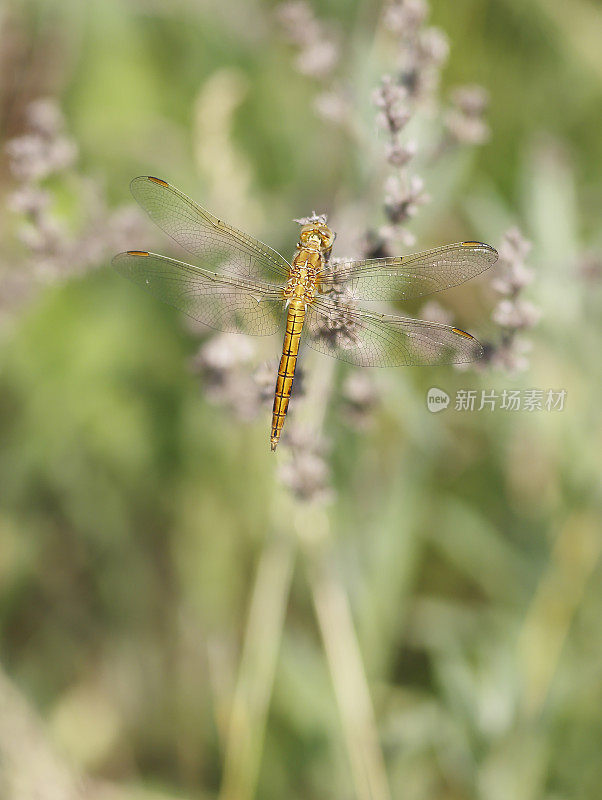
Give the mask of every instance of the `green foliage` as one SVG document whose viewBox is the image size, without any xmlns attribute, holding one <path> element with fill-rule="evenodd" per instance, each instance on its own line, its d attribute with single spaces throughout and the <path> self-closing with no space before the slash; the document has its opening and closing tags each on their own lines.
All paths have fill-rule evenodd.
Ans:
<svg viewBox="0 0 602 800">
<path fill-rule="evenodd" d="M 367 430 L 350 429 L 336 394 L 326 417 L 335 475 L 330 559 L 350 598 L 393 797 L 409 800 L 594 800 L 599 796 L 602 681 L 600 538 L 600 286 L 580 279 L 575 268 L 580 252 L 598 245 L 602 156 L 599 131 L 600 53 L 578 52 L 585 19 L 602 28 L 593 3 L 581 0 L 574 18 L 557 1 L 433 2 L 432 20 L 447 31 L 453 49 L 444 85 L 478 81 L 490 89 L 492 139 L 472 160 L 461 154 L 445 172 L 429 171 L 426 184 L 436 203 L 420 213 L 424 244 L 488 236 L 496 245 L 509 222 L 519 222 L 534 243 L 535 284 L 527 291 L 543 312 L 527 375 L 411 369 L 379 372 L 376 379 L 381 401 Z M 228 721 L 256 567 L 274 528 L 277 459 L 268 450 L 269 410 L 245 423 L 210 402 L 188 366 L 199 340 L 178 317 L 101 266 L 96 273 L 45 289 L 0 339 L 0 624 L 3 666 L 47 722 L 49 737 L 79 769 L 152 797 L 218 797 Z M 134 174 L 159 174 L 282 251 L 290 254 L 296 231 L 290 219 L 373 195 L 380 165 L 349 136 L 312 114 L 313 85 L 293 71 L 289 50 L 276 33 L 268 4 L 230 0 L 226 3 L 29 2 L 13 10 L 21 34 L 39 54 L 30 89 L 57 92 L 81 154 L 77 169 L 102 181 L 113 203 L 127 202 L 127 185 Z M 337 709 L 302 558 L 294 570 L 255 796 L 338 800 L 354 792 Z M 564 412 L 427 412 L 424 395 L 430 386 L 473 389 L 567 389 Z M 342 26 L 349 74 L 373 70 L 372 89 L 380 66 L 371 61 L 376 15 L 370 3 L 315 2 L 316 13 Z M 216 138 L 224 150 L 203 160 L 202 147 L 213 120 L 195 118 L 195 108 L 211 108 L 210 80 L 226 69 L 241 95 Z M 471 330 L 488 337 L 491 297 L 483 283 L 450 292 L 450 304 Z M 67 177 L 58 192 L 61 215 L 77 228 L 78 214 Z M 220 165 L 234 163 L 232 183 L 224 188 Z M 381 223 L 376 199 L 364 228 Z"/>
</svg>

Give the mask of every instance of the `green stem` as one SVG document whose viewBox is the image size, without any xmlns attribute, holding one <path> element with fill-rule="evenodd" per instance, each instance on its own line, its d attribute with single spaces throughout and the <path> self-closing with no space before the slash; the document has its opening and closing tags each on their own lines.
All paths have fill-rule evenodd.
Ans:
<svg viewBox="0 0 602 800">
<path fill-rule="evenodd" d="M 288 599 L 296 549 L 295 538 L 285 535 L 267 542 L 261 556 L 253 589 L 238 678 L 233 700 L 224 763 L 224 774 L 219 800 L 250 800 L 254 797 L 263 747 L 267 715 Z"/>
</svg>

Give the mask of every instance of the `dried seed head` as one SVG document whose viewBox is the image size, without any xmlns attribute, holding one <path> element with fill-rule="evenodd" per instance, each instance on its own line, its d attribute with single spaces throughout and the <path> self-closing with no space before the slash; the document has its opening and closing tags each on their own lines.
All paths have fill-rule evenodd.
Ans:
<svg viewBox="0 0 602 800">
<path fill-rule="evenodd" d="M 486 89 L 481 86 L 474 84 L 456 87 L 452 92 L 451 97 L 452 104 L 465 115 L 473 117 L 479 117 L 483 115 L 487 109 L 489 104 L 489 94 Z"/>
<path fill-rule="evenodd" d="M 495 289 L 502 294 L 513 297 L 533 280 L 533 271 L 525 266 L 524 261 L 531 248 L 531 243 L 523 237 L 518 228 L 512 228 L 504 234 L 499 250 L 500 256 L 492 284 Z"/>
<path fill-rule="evenodd" d="M 384 13 L 383 20 L 384 25 L 389 31 L 397 36 L 405 38 L 414 36 L 420 27 L 425 21 L 428 14 L 428 8 L 425 0 L 398 0 L 389 4 Z"/>
<path fill-rule="evenodd" d="M 261 406 L 261 394 L 257 385 L 251 378 L 250 364 L 255 352 L 254 341 L 244 335 L 216 334 L 207 340 L 201 347 L 191 363 L 192 369 L 202 377 L 206 395 L 211 402 L 228 408 L 237 418 L 247 420 L 253 418 L 258 412 Z"/>
<path fill-rule="evenodd" d="M 391 223 L 398 225 L 402 224 L 414 216 L 420 206 L 428 202 L 430 198 L 424 191 L 424 184 L 420 176 L 414 175 L 408 178 L 397 174 L 389 176 L 385 184 L 385 210 Z"/>
<path fill-rule="evenodd" d="M 385 153 L 387 162 L 392 166 L 399 168 L 404 167 L 415 155 L 417 151 L 417 147 L 416 142 L 410 141 L 405 144 L 402 144 L 394 139 L 386 145 Z"/>
<path fill-rule="evenodd" d="M 311 215 L 307 217 L 303 218 L 296 219 L 292 220 L 302 226 L 312 224 L 316 224 L 327 225 L 327 214 L 319 214 L 313 211 Z"/>
<path fill-rule="evenodd" d="M 50 200 L 50 196 L 48 192 L 33 185 L 28 184 L 24 184 L 10 194 L 7 200 L 7 207 L 14 212 L 26 215 L 31 217 L 35 217 L 48 207 Z"/>
<path fill-rule="evenodd" d="M 315 435 L 299 427 L 292 426 L 283 433 L 283 441 L 288 445 L 290 453 L 290 460 L 281 463 L 278 470 L 279 477 L 283 484 L 288 487 L 298 500 L 309 503 L 324 504 L 333 500 L 333 492 L 330 486 L 330 470 L 324 454 L 327 449 L 325 441 Z"/>
<path fill-rule="evenodd" d="M 56 137 L 63 132 L 65 125 L 65 121 L 62 112 L 54 98 L 49 97 L 45 98 L 39 98 L 31 102 L 27 108 L 26 114 L 26 118 L 28 126 L 32 131 L 46 138 L 51 138 Z"/>
<path fill-rule="evenodd" d="M 477 85 L 458 86 L 451 94 L 451 107 L 444 116 L 444 123 L 449 134 L 456 143 L 471 145 L 481 145 L 489 139 L 490 131 L 489 127 L 483 118 L 489 104 L 489 94 L 484 88 Z"/>
<path fill-rule="evenodd" d="M 317 78 L 321 78 L 330 74 L 337 64 L 339 57 L 339 49 L 335 41 L 326 38 L 322 38 L 309 44 L 301 50 L 295 61 L 298 71 L 302 74 Z"/>
<path fill-rule="evenodd" d="M 318 335 L 327 341 L 331 347 L 339 346 L 345 348 L 356 346 L 358 324 L 357 319 L 353 313 L 356 306 L 356 299 L 346 282 L 340 282 L 337 277 L 337 267 L 341 264 L 345 263 L 345 259 L 331 259 L 322 281 L 322 291 L 327 294 L 332 303 L 328 316 L 320 314 L 316 315 Z"/>
<path fill-rule="evenodd" d="M 512 227 L 504 235 L 499 249 L 500 257 L 500 261 L 506 261 L 510 266 L 518 262 L 523 262 L 530 252 L 532 248 L 531 242 L 525 238 L 517 227 Z"/>
<path fill-rule="evenodd" d="M 444 63 L 447 59 L 449 54 L 449 40 L 445 33 L 439 28 L 431 27 L 422 32 L 418 40 L 417 54 L 421 69 L 423 70 L 428 67 L 438 67 Z"/>
<path fill-rule="evenodd" d="M 291 0 L 280 5 L 276 13 L 277 19 L 285 35 L 298 49 L 295 65 L 299 73 L 318 79 L 322 79 L 330 75 L 338 63 L 340 56 L 340 46 L 334 32 L 316 18 L 310 6 L 303 0 Z"/>
<path fill-rule="evenodd" d="M 503 369 L 511 373 L 517 373 L 526 371 L 529 366 L 529 360 L 528 355 L 532 348 L 532 344 L 530 341 L 518 336 L 513 336 L 491 351 L 490 358 L 490 362 L 492 366 L 499 369 Z"/>
<path fill-rule="evenodd" d="M 516 227 L 506 231 L 499 249 L 500 257 L 496 275 L 491 282 L 495 289 L 506 296 L 496 306 L 492 313 L 492 319 L 501 329 L 499 343 L 486 345 L 484 358 L 479 362 L 475 362 L 473 368 L 484 369 L 490 366 L 512 372 L 519 372 L 528 369 L 528 353 L 531 347 L 531 342 L 519 334 L 533 327 L 541 317 L 541 311 L 531 302 L 521 297 L 522 290 L 532 279 L 532 271 L 525 266 L 524 259 L 530 250 L 531 245 Z"/>
<path fill-rule="evenodd" d="M 407 123 L 411 116 L 411 109 L 408 103 L 408 92 L 406 88 L 398 83 L 391 75 L 384 75 L 381 79 L 381 84 L 373 93 L 373 103 L 379 110 L 376 119 L 378 126 L 388 131 L 393 135 L 398 133 Z"/>
<path fill-rule="evenodd" d="M 496 307 L 492 315 L 492 319 L 499 325 L 506 328 L 511 328 L 516 331 L 533 327 L 539 320 L 541 316 L 540 310 L 530 301 L 518 298 L 513 300 L 507 299 L 502 300 Z"/>
<path fill-rule="evenodd" d="M 346 420 L 352 426 L 363 430 L 369 425 L 373 418 L 373 413 L 379 401 L 379 395 L 373 377 L 365 371 L 356 370 L 349 373 L 342 387 L 342 395 L 344 403 L 343 409 Z"/>
</svg>

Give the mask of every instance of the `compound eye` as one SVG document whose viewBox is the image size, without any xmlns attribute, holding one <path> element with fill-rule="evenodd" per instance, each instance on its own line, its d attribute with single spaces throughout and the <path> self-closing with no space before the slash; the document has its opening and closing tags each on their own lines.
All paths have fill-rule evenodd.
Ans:
<svg viewBox="0 0 602 800">
<path fill-rule="evenodd" d="M 332 247 L 334 240 L 334 235 L 329 231 L 321 231 L 321 237 L 322 243 L 325 249 Z"/>
<path fill-rule="evenodd" d="M 315 234 L 314 226 L 308 225 L 302 228 L 300 236 L 300 240 L 303 242 L 307 242 L 311 236 Z"/>
</svg>

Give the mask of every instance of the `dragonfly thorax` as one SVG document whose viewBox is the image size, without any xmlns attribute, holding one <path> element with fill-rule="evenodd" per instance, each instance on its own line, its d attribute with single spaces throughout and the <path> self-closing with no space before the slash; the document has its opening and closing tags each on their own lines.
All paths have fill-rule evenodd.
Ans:
<svg viewBox="0 0 602 800">
<path fill-rule="evenodd" d="M 299 300 L 305 303 L 311 302 L 314 298 L 316 293 L 318 277 L 322 273 L 324 262 L 324 257 L 321 251 L 314 247 L 304 245 L 298 249 L 291 265 L 289 276 L 284 292 L 285 298 Z"/>
</svg>

